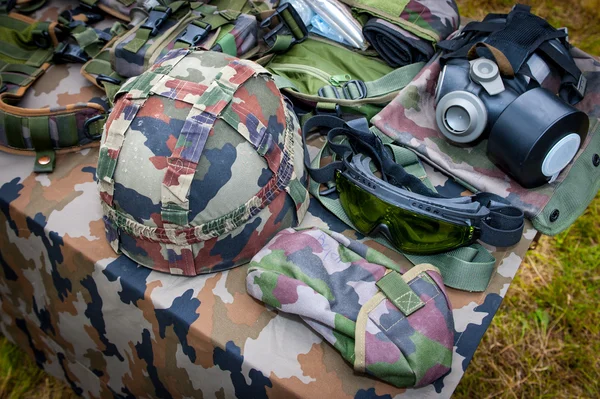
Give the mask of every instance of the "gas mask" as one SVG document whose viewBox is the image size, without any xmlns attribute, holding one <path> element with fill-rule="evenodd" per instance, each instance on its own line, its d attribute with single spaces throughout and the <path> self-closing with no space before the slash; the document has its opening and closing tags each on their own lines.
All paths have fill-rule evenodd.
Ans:
<svg viewBox="0 0 600 399">
<path fill-rule="evenodd" d="M 567 103 L 547 89 L 530 85 L 531 79 L 523 74 L 517 74 L 512 78 L 501 77 L 497 63 L 487 58 L 480 58 L 472 60 L 454 58 L 447 61 L 438 80 L 436 91 L 436 122 L 441 133 L 451 142 L 458 145 L 466 145 L 475 143 L 487 137 L 487 151 L 490 159 L 525 188 L 536 187 L 554 180 L 558 175 L 574 158 L 587 134 L 589 123 L 587 115 Z"/>
</svg>

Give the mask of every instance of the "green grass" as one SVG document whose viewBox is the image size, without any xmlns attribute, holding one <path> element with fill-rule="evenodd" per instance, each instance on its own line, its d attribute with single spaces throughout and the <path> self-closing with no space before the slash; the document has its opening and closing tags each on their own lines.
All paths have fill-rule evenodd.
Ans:
<svg viewBox="0 0 600 399">
<path fill-rule="evenodd" d="M 48 375 L 36 366 L 36 364 L 22 351 L 0 335 L 0 398 L 12 399 L 25 398 L 62 398 L 74 396 L 70 388 L 63 383 Z"/>
<path fill-rule="evenodd" d="M 600 258 L 600 197 L 599 195 L 572 227 L 556 237 L 543 237 L 535 250 L 529 252 L 502 304 L 455 393 L 455 398 L 600 398 L 600 278 L 598 274 Z M 581 0 L 561 1 L 538 0 L 523 2 L 530 4 L 535 13 L 546 18 L 555 26 L 568 26 L 571 42 L 591 54 L 600 54 L 600 0 Z M 510 0 L 458 0 L 462 15 L 480 20 L 488 12 L 507 12 L 514 3 Z"/>
<path fill-rule="evenodd" d="M 456 398 L 600 398 L 600 278 L 598 272 L 600 259 L 600 195 L 590 206 L 584 215 L 567 231 L 554 238 L 542 237 L 535 251 L 529 252 L 502 304 L 455 393 Z M 23 352 L 0 336 L 0 398 L 59 398 L 73 395 L 67 386 L 44 373 Z M 534 12 L 546 18 L 555 26 L 568 26 L 571 41 L 589 53 L 600 54 L 600 0 L 537 0 L 523 2 L 533 5 Z M 507 12 L 516 1 L 510 0 L 458 0 L 462 16 L 480 19 L 489 12 Z"/>
</svg>

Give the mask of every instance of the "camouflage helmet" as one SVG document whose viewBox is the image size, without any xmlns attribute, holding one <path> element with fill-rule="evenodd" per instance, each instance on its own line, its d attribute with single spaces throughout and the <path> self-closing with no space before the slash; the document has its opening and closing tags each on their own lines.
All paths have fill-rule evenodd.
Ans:
<svg viewBox="0 0 600 399">
<path fill-rule="evenodd" d="M 220 271 L 248 262 L 278 231 L 298 224 L 304 216 L 308 203 L 299 122 L 290 105 L 279 92 L 269 72 L 256 63 L 213 52 L 181 49 L 171 51 L 144 73 L 127 81 L 116 95 L 114 108 L 106 123 L 100 151 L 97 172 L 107 237 L 114 250 L 123 253 L 136 262 L 153 269 L 174 274 L 192 275 Z"/>
</svg>

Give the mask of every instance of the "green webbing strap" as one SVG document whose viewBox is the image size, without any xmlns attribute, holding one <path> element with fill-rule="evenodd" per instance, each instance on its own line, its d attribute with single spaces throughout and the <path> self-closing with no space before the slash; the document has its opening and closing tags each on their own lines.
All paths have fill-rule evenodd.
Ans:
<svg viewBox="0 0 600 399">
<path fill-rule="evenodd" d="M 43 71 L 37 67 L 29 65 L 23 64 L 8 64 L 0 61 L 0 72 L 15 73 L 19 73 L 27 75 L 33 77 L 37 77 L 43 73 Z"/>
<path fill-rule="evenodd" d="M 364 98 L 374 98 L 386 95 L 400 90 L 412 81 L 417 74 L 421 71 L 425 64 L 424 62 L 418 62 L 396 69 L 382 77 L 374 81 L 366 82 L 355 80 L 348 81 L 339 86 L 328 85 L 323 87 L 319 90 L 319 95 L 326 98 L 338 98 L 352 100 L 356 100 Z"/>
<path fill-rule="evenodd" d="M 478 244 L 473 244 L 467 247 L 460 248 L 444 253 L 433 255 L 411 255 L 401 252 L 412 264 L 429 263 L 440 269 L 445 285 L 461 290 L 475 292 L 484 292 L 488 285 L 494 269 L 495 259 L 484 247 Z M 385 145 L 393 149 L 394 160 L 423 181 L 427 185 L 432 188 L 431 184 L 426 178 L 422 178 L 426 173 L 415 154 L 411 150 L 390 144 Z M 357 230 L 346 214 L 338 198 L 333 198 L 320 195 L 321 185 L 310 178 L 309 191 L 323 206 L 351 228 Z M 327 143 L 319 152 L 317 156 L 312 162 L 312 168 L 319 168 L 324 152 L 329 153 Z M 377 242 L 399 253 L 387 240 L 381 238 L 372 238 Z"/>
<path fill-rule="evenodd" d="M 292 82 L 288 79 L 279 75 L 273 74 L 271 75 L 278 89 L 282 90 L 280 89 L 288 88 L 293 90 L 299 92 L 299 90 L 293 82 Z"/>
<path fill-rule="evenodd" d="M 82 68 L 84 72 L 93 75 L 103 75 L 109 78 L 116 79 L 117 84 L 112 83 L 110 80 L 100 80 L 108 99 L 111 105 L 114 97 L 120 88 L 122 83 L 124 83 L 126 79 L 115 72 L 112 68 L 110 61 L 103 59 L 103 56 L 109 55 L 108 51 L 100 53 L 99 57 L 93 59 L 87 62 Z"/>
<path fill-rule="evenodd" d="M 17 85 L 23 87 L 24 87 L 28 85 L 36 79 L 33 77 L 20 75 L 9 73 L 0 73 L 3 82 L 6 83 Z"/>
<path fill-rule="evenodd" d="M 28 126 L 32 144 L 33 148 L 37 151 L 44 151 L 53 149 L 53 146 L 50 134 L 48 123 L 48 116 L 37 116 L 33 117 L 22 118 L 22 122 Z"/>
<path fill-rule="evenodd" d="M 149 39 L 151 37 L 152 29 L 141 26 L 137 29 L 134 38 L 123 47 L 124 49 L 133 53 L 137 53 L 146 43 Z M 152 8 L 149 13 L 149 17 L 145 20 L 147 21 L 152 15 L 153 11 L 163 12 L 170 8 L 171 10 L 171 15 L 165 17 L 168 18 L 172 17 L 184 4 L 189 6 L 189 3 L 182 1 L 176 1 L 171 3 L 170 3 L 168 7 L 164 6 L 157 6 Z"/>
<path fill-rule="evenodd" d="M 101 39 L 97 32 L 94 28 L 81 25 L 82 26 L 78 26 L 71 31 L 71 35 L 75 40 L 81 49 L 90 57 L 94 57 L 99 54 L 102 49 L 107 42 L 105 40 Z"/>
<path fill-rule="evenodd" d="M 150 29 L 140 27 L 136 32 L 134 38 L 123 47 L 125 49 L 133 53 L 136 53 L 143 47 L 150 37 L 151 33 Z"/>
<path fill-rule="evenodd" d="M 26 147 L 25 141 L 23 135 L 22 122 L 20 117 L 0 111 L 0 113 L 4 114 L 3 118 L 4 124 L 4 130 L 7 138 L 7 142 L 9 146 L 14 148 L 21 149 L 25 149 Z"/>
<path fill-rule="evenodd" d="M 479 292 L 485 291 L 488 285 L 494 270 L 495 259 L 484 247 L 479 244 L 472 244 L 472 245 L 455 249 L 444 253 L 426 256 L 418 255 L 402 254 L 414 264 L 426 263 L 430 263 L 437 267 L 442 275 L 444 284 L 450 287 L 466 291 Z"/>
<path fill-rule="evenodd" d="M 392 303 L 407 317 L 425 305 L 418 295 L 414 292 L 407 282 L 403 279 L 401 274 L 395 271 L 391 271 L 376 282 L 377 286 Z"/>
<path fill-rule="evenodd" d="M 287 35 L 278 35 L 272 47 L 271 47 L 267 53 L 270 53 L 283 52 L 289 49 L 294 41 L 294 37 Z"/>
</svg>

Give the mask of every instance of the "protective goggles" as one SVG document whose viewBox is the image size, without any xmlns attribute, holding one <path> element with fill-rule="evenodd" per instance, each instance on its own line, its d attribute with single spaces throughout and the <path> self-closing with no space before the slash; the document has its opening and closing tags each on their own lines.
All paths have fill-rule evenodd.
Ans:
<svg viewBox="0 0 600 399">
<path fill-rule="evenodd" d="M 470 197 L 443 198 L 397 164 L 378 137 L 366 128 L 366 124 L 350 126 L 338 118 L 326 116 L 319 116 L 309 120 L 304 128 L 304 134 L 315 126 L 324 126 L 330 129 L 327 134 L 327 145 L 341 160 L 333 162 L 323 168 L 312 168 L 309 160 L 307 166 L 312 179 L 319 183 L 326 183 L 333 180 L 344 212 L 355 228 L 364 235 L 375 236 L 380 234 L 387 238 L 394 247 L 402 252 L 425 255 L 444 252 L 473 243 L 477 239 L 494 246 L 508 246 L 516 244 L 520 240 L 524 224 L 522 211 L 508 204 L 501 197 L 488 193 L 480 193 Z M 305 164 L 308 157 L 305 149 Z M 376 176 L 375 171 L 379 172 L 381 177 Z"/>
</svg>

